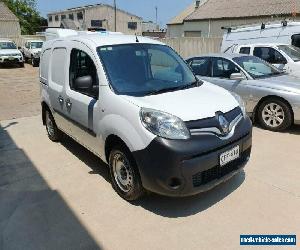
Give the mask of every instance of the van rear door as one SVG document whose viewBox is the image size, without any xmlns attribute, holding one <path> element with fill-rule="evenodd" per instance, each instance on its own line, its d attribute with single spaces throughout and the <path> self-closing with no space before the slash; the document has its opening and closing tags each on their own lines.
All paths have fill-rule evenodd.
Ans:
<svg viewBox="0 0 300 250">
<path fill-rule="evenodd" d="M 50 64 L 50 68 L 49 81 L 48 79 L 49 85 L 49 96 L 52 108 L 54 112 L 53 114 L 58 127 L 63 131 L 67 131 L 66 123 L 64 119 L 65 101 L 65 86 L 66 76 L 67 68 L 66 70 L 67 60 L 67 49 L 64 47 L 60 47 L 59 44 L 55 44 L 58 46 L 53 48 L 52 53 Z"/>
</svg>

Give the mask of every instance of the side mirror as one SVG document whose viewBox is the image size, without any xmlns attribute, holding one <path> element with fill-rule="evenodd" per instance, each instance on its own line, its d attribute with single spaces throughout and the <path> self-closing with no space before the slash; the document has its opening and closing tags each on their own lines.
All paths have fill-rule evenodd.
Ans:
<svg viewBox="0 0 300 250">
<path fill-rule="evenodd" d="M 75 79 L 74 86 L 75 89 L 78 90 L 87 92 L 91 90 L 93 85 L 93 81 L 91 76 L 89 75 L 87 76 L 79 77 Z"/>
<path fill-rule="evenodd" d="M 246 79 L 246 78 L 243 74 L 239 73 L 232 73 L 230 76 L 230 80 L 241 81 Z"/>
<path fill-rule="evenodd" d="M 20 48 L 22 47 L 18 46 L 18 50 L 22 49 Z"/>
</svg>

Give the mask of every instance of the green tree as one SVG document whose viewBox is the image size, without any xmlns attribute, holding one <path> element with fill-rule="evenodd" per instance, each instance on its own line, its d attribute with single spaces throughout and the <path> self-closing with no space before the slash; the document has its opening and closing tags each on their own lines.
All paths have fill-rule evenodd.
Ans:
<svg viewBox="0 0 300 250">
<path fill-rule="evenodd" d="M 17 16 L 20 22 L 21 30 L 22 34 L 35 34 L 35 32 L 40 31 L 40 27 L 44 24 L 45 20 L 43 17 L 42 18 L 36 8 L 36 0 L 3 0 L 11 11 Z"/>
</svg>

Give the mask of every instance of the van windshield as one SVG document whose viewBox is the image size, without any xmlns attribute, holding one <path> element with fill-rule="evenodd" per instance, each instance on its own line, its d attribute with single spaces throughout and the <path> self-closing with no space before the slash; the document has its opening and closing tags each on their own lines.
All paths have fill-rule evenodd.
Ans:
<svg viewBox="0 0 300 250">
<path fill-rule="evenodd" d="M 98 52 L 111 85 L 114 90 L 117 94 L 135 96 L 141 96 L 158 94 L 196 86 L 198 82 L 196 78 L 187 65 L 172 49 L 165 45 L 145 44 L 122 44 L 124 45 L 104 46 L 98 48 Z"/>
<path fill-rule="evenodd" d="M 0 49 L 17 49 L 15 44 L 12 42 L 0 42 Z"/>
<path fill-rule="evenodd" d="M 281 46 L 277 46 L 279 50 L 280 50 L 286 54 L 295 62 L 296 62 L 300 61 L 300 49 L 294 46 L 290 45 L 279 45 Z"/>
<path fill-rule="evenodd" d="M 249 75 L 255 79 L 271 77 L 272 76 L 283 74 L 284 73 L 280 71 L 276 68 L 270 64 L 256 57 L 252 56 L 240 56 L 242 57 L 237 57 L 233 58 L 234 63 L 235 62 L 245 70 Z"/>
<path fill-rule="evenodd" d="M 43 44 L 43 42 L 31 42 L 31 48 L 34 49 L 38 49 L 42 48 Z"/>
</svg>

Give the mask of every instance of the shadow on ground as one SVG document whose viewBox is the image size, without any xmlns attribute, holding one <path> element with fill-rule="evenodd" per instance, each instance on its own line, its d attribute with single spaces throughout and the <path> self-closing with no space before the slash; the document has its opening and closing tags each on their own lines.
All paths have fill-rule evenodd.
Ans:
<svg viewBox="0 0 300 250">
<path fill-rule="evenodd" d="M 32 162 L 22 149 L 18 148 L 5 129 L 0 126 L 0 228 L 0 249 L 65 249 L 101 249 L 85 228 L 76 217 L 59 193 L 49 187 Z M 14 123 L 10 123 L 7 127 L 16 125 Z"/>
<path fill-rule="evenodd" d="M 140 206 L 149 211 L 160 216 L 173 218 L 178 217 L 187 217 L 201 212 L 216 204 L 225 198 L 238 188 L 242 184 L 245 179 L 245 173 L 243 171 L 228 181 L 210 191 L 195 196 L 183 198 L 174 198 L 159 196 L 161 195 L 151 194 L 139 201 L 131 203 L 133 204 L 131 205 Z M 80 160 L 84 162 L 87 166 L 91 168 L 90 174 L 97 174 L 104 178 L 108 183 L 110 180 L 108 166 L 97 157 L 82 146 L 66 135 L 62 141 L 62 145 L 75 156 Z"/>
</svg>

